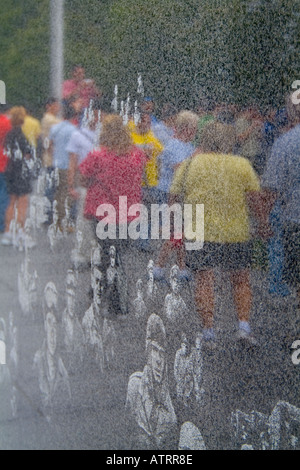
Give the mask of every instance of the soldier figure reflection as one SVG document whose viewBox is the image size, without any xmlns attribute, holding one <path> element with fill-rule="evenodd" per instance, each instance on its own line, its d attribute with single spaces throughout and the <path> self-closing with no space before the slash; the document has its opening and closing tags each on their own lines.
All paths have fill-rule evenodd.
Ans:
<svg viewBox="0 0 300 470">
<path fill-rule="evenodd" d="M 130 434 L 133 438 L 133 448 L 142 449 L 156 449 L 172 448 L 172 440 L 176 433 L 177 425 L 177 421 L 170 395 L 167 372 L 166 351 L 167 343 L 165 329 L 161 318 L 153 313 L 149 318 L 147 325 L 146 340 L 146 345 L 147 363 L 143 371 L 134 373 L 129 379 L 126 406 L 126 411 L 128 414 L 130 430 Z"/>
</svg>

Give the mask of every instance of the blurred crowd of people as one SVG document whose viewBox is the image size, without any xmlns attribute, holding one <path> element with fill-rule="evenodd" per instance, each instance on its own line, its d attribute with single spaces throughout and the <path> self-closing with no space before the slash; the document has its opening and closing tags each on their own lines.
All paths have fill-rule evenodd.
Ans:
<svg viewBox="0 0 300 470">
<path fill-rule="evenodd" d="M 176 254 L 180 280 L 194 280 L 196 306 L 203 323 L 203 339 L 214 346 L 215 272 L 217 267 L 227 272 L 231 282 L 239 324 L 238 337 L 256 343 L 250 327 L 252 296 L 250 277 L 253 254 L 253 238 L 260 238 L 266 240 L 269 257 L 269 291 L 275 295 L 288 296 L 295 287 L 299 295 L 300 159 L 300 109 L 287 98 L 281 109 L 269 108 L 263 112 L 257 105 L 242 107 L 232 104 L 203 102 L 194 110 L 178 109 L 168 102 L 158 111 L 151 97 L 141 96 L 135 113 L 116 109 L 97 87 L 93 80 L 85 78 L 84 67 L 76 65 L 71 78 L 63 83 L 62 102 L 55 98 L 48 98 L 41 122 L 22 106 L 1 106 L 0 125 L 0 217 L 1 245 L 12 245 L 10 226 L 13 219 L 24 229 L 31 194 L 38 174 L 43 172 L 51 178 L 56 174 L 57 184 L 48 187 L 46 195 L 56 212 L 58 226 L 61 230 L 67 202 L 75 224 L 68 229 L 83 233 L 81 251 L 73 261 L 83 265 L 88 262 L 90 243 L 96 236 L 96 224 L 105 214 L 98 211 L 99 205 L 108 204 L 115 206 L 118 218 L 119 196 L 126 196 L 128 207 L 138 203 L 149 207 L 153 204 L 204 204 L 205 228 L 203 249 L 186 252 L 183 241 L 172 234 L 170 239 L 159 244 L 150 239 L 150 227 L 147 237 L 136 241 L 136 249 L 155 252 L 154 277 L 159 281 L 164 279 L 167 262 L 171 255 Z M 121 235 L 135 216 L 129 214 L 125 221 L 117 218 L 118 230 L 116 244 L 125 245 Z M 194 227 L 185 226 L 185 230 L 193 233 Z M 48 224 L 52 224 L 52 214 L 50 210 Z M 106 213 L 108 228 L 112 221 Z"/>
</svg>

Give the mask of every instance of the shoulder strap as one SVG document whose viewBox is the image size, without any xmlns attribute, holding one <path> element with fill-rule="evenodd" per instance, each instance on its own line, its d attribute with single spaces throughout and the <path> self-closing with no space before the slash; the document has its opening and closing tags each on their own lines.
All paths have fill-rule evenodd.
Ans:
<svg viewBox="0 0 300 470">
<path fill-rule="evenodd" d="M 183 176 L 182 181 L 181 190 L 180 195 L 183 203 L 186 195 L 186 183 L 187 177 L 189 173 L 190 167 L 193 159 L 196 153 L 195 151 L 186 161 L 186 165 Z"/>
</svg>

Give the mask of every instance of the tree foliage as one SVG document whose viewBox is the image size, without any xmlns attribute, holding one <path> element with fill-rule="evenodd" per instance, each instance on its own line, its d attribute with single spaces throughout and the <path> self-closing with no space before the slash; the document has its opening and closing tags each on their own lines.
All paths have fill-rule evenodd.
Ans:
<svg viewBox="0 0 300 470">
<path fill-rule="evenodd" d="M 138 73 L 142 74 L 146 94 L 154 96 L 159 103 L 166 100 L 175 102 L 181 106 L 192 106 L 205 97 L 217 101 L 237 101 L 244 104 L 255 101 L 260 104 L 282 104 L 284 93 L 290 89 L 292 82 L 300 77 L 297 58 L 299 40 L 299 9 L 293 0 L 202 0 L 85 0 L 65 0 L 65 74 L 67 78 L 74 63 L 82 63 L 86 68 L 88 76 L 93 77 L 105 93 L 112 96 L 114 85 L 118 84 L 121 96 L 125 99 L 128 92 L 133 96 L 136 90 Z M 49 0 L 6 0 L 4 10 L 0 18 L 0 36 L 2 47 L 0 53 L 1 73 L 0 78 L 6 82 L 8 98 L 11 102 L 30 102 L 38 109 L 49 92 L 49 61 L 50 53 Z"/>
</svg>

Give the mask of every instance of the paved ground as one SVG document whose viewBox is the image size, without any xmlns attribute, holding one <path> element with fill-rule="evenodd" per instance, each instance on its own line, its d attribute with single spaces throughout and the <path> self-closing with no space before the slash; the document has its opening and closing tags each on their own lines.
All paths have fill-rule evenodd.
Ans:
<svg viewBox="0 0 300 470">
<path fill-rule="evenodd" d="M 43 291 L 47 282 L 53 281 L 58 289 L 60 313 L 65 307 L 65 281 L 67 270 L 71 267 L 70 254 L 75 242 L 74 235 L 61 242 L 60 248 L 54 255 L 50 251 L 45 228 L 37 233 L 37 247 L 31 251 L 32 264 L 38 275 L 38 305 L 33 315 L 27 316 L 22 312 L 18 298 L 18 273 L 25 254 L 10 247 L 0 247 L 0 315 L 9 323 L 9 312 L 13 313 L 18 332 L 18 363 L 17 372 L 12 371 L 17 407 L 16 417 L 11 414 L 11 388 L 1 395 L 0 410 L 0 449 L 101 449 L 120 450 L 129 448 L 126 412 L 125 408 L 128 380 L 133 372 L 143 370 L 146 361 L 145 348 L 146 321 L 137 321 L 131 308 L 127 317 L 117 318 L 114 323 L 118 339 L 115 359 L 102 373 L 97 364 L 87 360 L 70 372 L 72 400 L 67 406 L 56 404 L 50 424 L 43 413 L 37 376 L 32 364 L 35 353 L 41 346 L 45 336 L 43 326 Z M 191 399 L 187 406 L 180 404 L 176 398 L 171 351 L 169 359 L 169 387 L 179 426 L 186 421 L 191 421 L 199 428 L 207 449 L 223 449 L 240 448 L 240 443 L 236 439 L 230 415 L 237 410 L 249 414 L 254 410 L 269 416 L 280 399 L 300 408 L 299 385 L 299 367 L 292 363 L 290 346 L 297 337 L 293 326 L 297 313 L 297 306 L 295 292 L 287 298 L 273 297 L 268 292 L 267 274 L 264 270 L 254 269 L 252 275 L 254 298 L 252 325 L 260 344 L 254 348 L 248 348 L 233 341 L 236 320 L 229 286 L 225 276 L 218 272 L 216 325 L 218 334 L 218 347 L 214 352 L 203 351 L 204 366 L 202 383 L 205 393 L 201 405 Z M 148 260 L 156 256 L 131 248 L 121 255 L 127 276 L 130 302 L 136 297 L 136 282 L 140 277 L 146 282 Z M 188 307 L 188 321 L 178 326 L 178 332 L 187 331 L 190 343 L 194 343 L 196 331 L 201 331 L 201 324 L 195 312 L 192 296 L 193 282 L 182 287 L 182 295 Z M 81 319 L 90 305 L 90 271 L 79 272 L 79 283 L 76 293 L 76 314 Z M 168 285 L 159 283 L 156 301 L 147 304 L 148 314 L 154 312 L 163 315 L 164 298 L 170 289 Z M 58 346 L 64 359 L 61 335 Z M 173 438 L 178 443 L 179 434 Z M 179 344 L 172 346 L 177 349 Z"/>
</svg>

